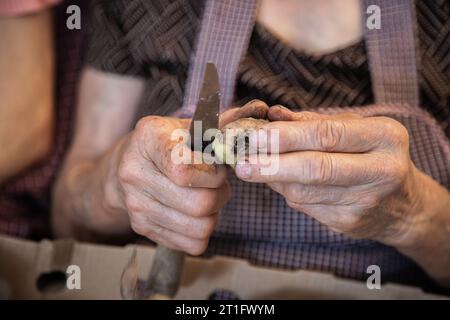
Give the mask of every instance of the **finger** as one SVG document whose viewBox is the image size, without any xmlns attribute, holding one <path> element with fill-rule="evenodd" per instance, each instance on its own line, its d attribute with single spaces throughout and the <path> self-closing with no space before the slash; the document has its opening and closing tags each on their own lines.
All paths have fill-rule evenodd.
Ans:
<svg viewBox="0 0 450 320">
<path fill-rule="evenodd" d="M 213 165 L 205 163 L 201 157 L 202 153 L 193 153 L 187 145 L 187 140 L 185 139 L 188 134 L 185 129 L 187 122 L 179 119 L 160 117 L 147 117 L 140 120 L 135 130 L 133 143 L 138 146 L 135 148 L 144 159 L 151 162 L 157 169 L 175 183 L 180 186 L 215 188 L 223 184 L 226 177 L 226 167 Z M 130 160 L 135 160 L 137 154 L 130 153 L 131 159 L 125 159 L 123 162 Z"/>
<path fill-rule="evenodd" d="M 156 225 L 147 225 L 146 228 L 135 230 L 138 234 L 145 236 L 158 244 L 174 250 L 182 251 L 192 255 L 199 255 L 203 253 L 206 249 L 208 245 L 208 240 L 202 240 L 191 238 L 164 228 L 155 224 Z"/>
<path fill-rule="evenodd" d="M 122 184 L 127 194 L 135 196 L 141 194 L 150 199 L 156 199 L 163 204 L 176 210 L 194 216 L 201 216 L 208 215 L 219 210 L 228 200 L 230 195 L 230 188 L 226 179 L 218 188 L 184 187 L 180 186 L 173 182 L 156 168 L 144 159 L 133 155 L 128 155 L 123 159 L 119 172 Z"/>
<path fill-rule="evenodd" d="M 176 248 L 191 255 L 197 256 L 203 254 L 206 250 L 208 246 L 209 239 L 203 239 L 201 240 L 188 237 L 166 229 L 162 229 L 156 236 L 157 241 L 167 241 L 167 243 L 172 244 Z"/>
<path fill-rule="evenodd" d="M 161 152 L 153 153 L 152 160 L 161 173 L 167 177 L 178 186 L 186 187 L 217 188 L 225 183 L 226 177 L 226 167 L 217 165 L 206 163 L 203 154 L 198 152 L 192 152 L 189 147 L 182 142 L 175 144 L 162 141 L 159 143 Z M 185 161 L 182 162 L 176 157 L 182 153 Z"/>
<path fill-rule="evenodd" d="M 226 204 L 230 197 L 230 187 L 227 181 L 220 187 L 215 189 L 207 188 L 197 188 L 181 187 L 168 180 L 161 179 L 158 186 L 149 189 L 152 196 L 165 205 L 185 214 L 195 217 L 205 217 L 219 211 Z"/>
<path fill-rule="evenodd" d="M 236 173 L 239 178 L 246 181 L 266 183 L 273 182 L 293 182 L 308 185 L 328 185 L 349 186 L 372 183 L 376 181 L 386 174 L 382 171 L 384 167 L 383 159 L 365 154 L 345 154 L 329 153 L 310 151 L 303 151 L 301 152 L 289 153 L 277 155 L 251 155 L 245 163 L 238 163 L 236 167 Z"/>
<path fill-rule="evenodd" d="M 149 225 L 156 224 L 166 229 L 183 235 L 191 238 L 203 240 L 208 238 L 214 230 L 218 217 L 218 213 L 203 217 L 193 217 L 182 213 L 164 205 L 157 201 L 146 201 L 143 208 L 140 213 L 134 213 L 133 216 L 134 224 L 140 223 L 138 224 Z"/>
<path fill-rule="evenodd" d="M 295 183 L 286 183 L 274 182 L 268 184 L 273 190 L 280 194 L 288 200 L 302 205 L 309 204 L 341 205 L 351 205 L 357 202 L 364 192 L 364 191 L 357 187 L 347 187 L 335 186 L 319 185 L 321 186 L 313 185 L 306 185 Z"/>
<path fill-rule="evenodd" d="M 375 118 L 366 118 L 364 119 L 336 120 L 316 120 L 294 121 L 280 121 L 267 123 L 258 131 L 251 132 L 249 137 L 250 145 L 261 151 L 272 153 L 282 153 L 296 151 L 312 150 L 317 151 L 358 153 L 364 152 L 368 152 L 382 145 L 385 138 L 385 132 L 383 124 Z"/>
<path fill-rule="evenodd" d="M 358 119 L 363 117 L 355 113 L 347 112 L 340 113 L 334 114 L 322 114 L 314 112 L 304 111 L 299 112 L 295 112 L 281 105 L 276 105 L 269 108 L 268 117 L 270 121 L 294 121 L 317 120 L 345 119 Z"/>
<path fill-rule="evenodd" d="M 238 108 L 234 108 L 226 111 L 220 117 L 219 128 L 223 128 L 227 124 L 242 118 L 246 118 L 251 117 L 259 119 L 266 119 L 269 111 L 269 108 L 266 103 L 260 100 L 255 99 L 249 102 L 243 106 Z"/>
</svg>

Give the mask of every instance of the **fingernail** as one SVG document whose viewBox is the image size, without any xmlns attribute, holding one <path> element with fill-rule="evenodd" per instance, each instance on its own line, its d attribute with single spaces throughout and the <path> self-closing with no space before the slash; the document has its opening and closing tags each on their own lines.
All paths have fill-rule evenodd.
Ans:
<svg viewBox="0 0 450 320">
<path fill-rule="evenodd" d="M 236 167 L 236 173 L 239 177 L 244 178 L 248 178 L 251 176 L 252 170 L 251 165 L 247 164 L 237 164 Z"/>
</svg>

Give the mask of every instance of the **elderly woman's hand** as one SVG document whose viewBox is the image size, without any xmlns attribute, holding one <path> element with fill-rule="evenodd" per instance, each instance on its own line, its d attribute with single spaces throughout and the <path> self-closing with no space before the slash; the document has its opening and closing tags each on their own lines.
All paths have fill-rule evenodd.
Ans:
<svg viewBox="0 0 450 320">
<path fill-rule="evenodd" d="M 237 176 L 246 181 L 267 183 L 270 187 L 285 197 L 287 204 L 296 210 L 306 213 L 336 231 L 358 238 L 373 239 L 398 248 L 413 257 L 427 269 L 431 274 L 445 283 L 450 279 L 448 268 L 450 261 L 449 235 L 450 215 L 448 209 L 450 196 L 444 188 L 416 168 L 409 157 L 409 137 L 406 128 L 395 120 L 385 117 L 364 117 L 354 114 L 324 115 L 308 112 L 295 113 L 279 106 L 271 107 L 268 116 L 271 121 L 250 137 L 250 145 L 256 146 L 262 154 L 250 156 L 246 163 L 236 165 Z M 437 244 L 446 255 L 440 264 L 428 256 Z M 267 176 L 262 168 L 272 165 L 278 160 L 278 170 Z M 279 131 L 278 146 L 269 140 L 274 129 Z"/>
</svg>

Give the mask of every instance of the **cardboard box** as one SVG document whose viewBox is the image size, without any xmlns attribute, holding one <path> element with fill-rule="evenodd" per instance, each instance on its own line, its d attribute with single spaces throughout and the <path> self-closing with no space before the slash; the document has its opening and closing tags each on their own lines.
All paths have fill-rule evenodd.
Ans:
<svg viewBox="0 0 450 320">
<path fill-rule="evenodd" d="M 68 240 L 33 242 L 0 236 L 0 298 L 19 299 L 121 299 L 121 276 L 135 249 L 139 263 L 139 279 L 146 279 L 149 273 L 154 251 L 153 247 L 132 245 L 124 247 L 119 247 L 78 243 Z M 195 258 L 187 258 L 183 274 L 181 286 L 175 299 L 207 299 L 212 292 L 217 289 L 231 290 L 242 299 L 445 299 L 446 297 L 428 294 L 417 288 L 385 283 L 380 290 L 369 290 L 365 283 L 341 279 L 328 274 L 306 271 L 298 271 L 292 272 L 251 266 L 245 261 L 218 256 L 211 259 Z M 66 272 L 69 265 L 79 266 L 81 288 L 69 290 L 66 285 Z"/>
</svg>

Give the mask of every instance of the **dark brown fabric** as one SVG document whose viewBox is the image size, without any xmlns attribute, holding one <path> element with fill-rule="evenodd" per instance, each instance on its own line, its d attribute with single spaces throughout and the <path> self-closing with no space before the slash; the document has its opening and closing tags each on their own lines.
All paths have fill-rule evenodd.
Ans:
<svg viewBox="0 0 450 320">
<path fill-rule="evenodd" d="M 171 114 L 182 105 L 188 67 L 203 8 L 204 1 L 174 0 L 140 1 L 111 0 L 107 1 L 92 1 L 93 20 L 90 34 L 92 38 L 88 64 L 105 71 L 146 77 L 149 89 L 144 97 L 142 114 Z M 261 26 L 257 25 L 252 35 L 248 52 L 240 66 L 234 104 L 241 104 L 253 98 L 259 98 L 273 104 L 280 103 L 291 108 L 304 110 L 330 106 L 354 106 L 370 104 L 374 101 L 364 41 L 331 54 L 320 56 L 309 55 L 286 46 Z M 450 2 L 443 0 L 432 1 L 416 0 L 420 54 L 422 66 L 419 75 L 421 106 L 432 114 L 450 137 L 450 65 L 449 61 L 450 43 Z"/>
</svg>

